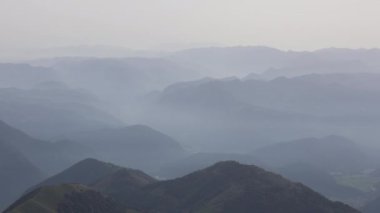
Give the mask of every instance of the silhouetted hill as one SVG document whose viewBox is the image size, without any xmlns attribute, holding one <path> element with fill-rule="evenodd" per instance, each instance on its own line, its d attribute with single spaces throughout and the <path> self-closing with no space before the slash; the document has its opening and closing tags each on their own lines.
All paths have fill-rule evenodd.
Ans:
<svg viewBox="0 0 380 213">
<path fill-rule="evenodd" d="M 121 190 L 130 194 L 135 192 L 139 192 L 140 188 L 146 185 L 156 182 L 155 179 L 138 170 L 124 168 L 108 163 L 99 161 L 95 159 L 85 159 L 58 174 L 51 177 L 40 183 L 32 188 L 10 207 L 10 212 L 39 212 L 60 212 L 64 213 L 68 212 L 85 212 L 90 211 L 90 208 L 101 208 L 92 211 L 107 212 L 111 212 L 116 209 L 120 210 L 119 205 L 110 199 L 95 191 L 100 191 L 107 194 L 109 193 L 113 194 Z"/>
<path fill-rule="evenodd" d="M 338 213 L 359 212 L 343 204 L 330 201 L 306 187 L 300 184 L 293 183 L 279 176 L 254 166 L 248 166 L 233 162 L 221 162 L 203 170 L 199 171 L 178 179 L 154 183 L 143 188 L 145 193 L 137 193 L 132 196 L 125 196 L 121 194 L 115 197 L 115 199 L 137 209 L 141 209 L 145 212 L 251 212 L 253 210 L 260 212 L 279 212 L 277 213 L 290 212 L 294 213 L 301 212 L 319 213 L 330 212 Z"/>
<path fill-rule="evenodd" d="M 292 181 L 300 182 L 330 199 L 340 201 L 347 203 L 355 203 L 364 193 L 356 189 L 345 186 L 339 185 L 333 176 L 329 174 L 326 170 L 307 164 L 302 161 L 293 164 L 289 164 L 280 168 L 269 166 L 264 162 L 266 161 L 259 160 L 254 156 L 250 155 L 236 154 L 206 153 L 198 153 L 172 163 L 162 168 L 159 173 L 159 176 L 165 178 L 176 178 L 207 167 L 212 165 L 217 162 L 221 161 L 232 160 L 247 164 L 253 164 L 282 175 Z"/>
<path fill-rule="evenodd" d="M 156 182 L 155 179 L 138 170 L 124 168 L 113 164 L 100 161 L 93 159 L 86 159 L 79 162 L 67 169 L 47 179 L 28 190 L 28 193 L 22 197 L 28 197 L 31 192 L 50 188 L 55 191 L 57 189 L 63 188 L 67 185 L 69 188 L 74 184 L 79 184 L 91 187 L 89 194 L 80 194 L 74 195 L 70 193 L 72 205 L 81 205 L 81 202 L 84 206 L 91 205 L 96 205 L 92 203 L 92 197 L 97 193 L 91 191 L 93 190 L 99 191 L 106 194 L 117 194 L 120 190 L 124 193 L 132 194 L 140 191 L 141 187 Z M 65 201 L 60 197 L 59 206 L 64 206 Z M 45 205 L 51 205 L 49 200 L 45 201 L 41 201 Z M 111 209 L 115 208 L 119 205 L 113 205 Z M 53 192 L 49 192 L 48 196 L 54 196 L 49 194 Z M 65 194 L 64 199 L 68 198 Z M 100 197 L 98 194 L 95 198 Z M 20 205 L 17 203 L 13 205 Z"/>
<path fill-rule="evenodd" d="M 234 160 L 246 164 L 253 164 L 282 175 L 292 181 L 300 182 L 305 185 L 327 197 L 330 199 L 340 201 L 347 203 L 355 203 L 364 193 L 356 189 L 345 186 L 339 185 L 333 176 L 329 174 L 326 170 L 307 164 L 302 161 L 292 164 L 288 164 L 280 168 L 271 166 L 266 164 L 265 161 L 259 160 L 254 156 L 250 155 L 236 154 L 208 153 L 198 153 L 172 163 L 160 169 L 159 176 L 165 178 L 177 178 L 198 170 L 203 169 L 219 161 Z"/>
<path fill-rule="evenodd" d="M 88 158 L 79 162 L 59 173 L 45 180 L 32 188 L 37 188 L 41 186 L 56 185 L 67 183 L 78 183 L 86 185 L 89 185 L 96 182 L 96 181 L 109 175 L 123 168 L 112 164 L 99 161 L 95 159 Z"/>
<path fill-rule="evenodd" d="M 94 131 L 83 132 L 69 136 L 69 138 L 93 149 L 96 153 L 100 155 L 101 159 L 131 168 L 135 168 L 142 169 L 149 172 L 155 171 L 163 165 L 169 162 L 180 158 L 184 156 L 185 152 L 178 142 L 166 135 L 147 126 L 139 125 L 135 125 L 122 128 L 106 129 L 102 129 Z"/>
<path fill-rule="evenodd" d="M 39 188 L 25 195 L 8 208 L 5 212 L 8 213 L 65 213 L 69 212 L 92 213 L 121 213 L 125 212 L 122 207 L 121 207 L 111 199 L 106 197 L 100 193 L 93 190 L 83 185 L 75 184 L 61 184 L 63 185 L 47 186 Z"/>
<path fill-rule="evenodd" d="M 369 162 L 367 156 L 355 143 L 343 137 L 335 136 L 330 136 L 322 138 L 307 138 L 294 141 L 280 143 L 266 146 L 255 151 L 253 155 L 266 164 L 275 167 L 282 167 L 294 164 L 304 163 L 324 170 L 330 172 L 356 172 L 361 170 L 367 168 Z"/>
<path fill-rule="evenodd" d="M 120 210 L 121 205 L 125 211 L 140 212 L 170 212 L 235 212 L 239 213 L 256 211 L 261 212 L 292 213 L 304 212 L 317 213 L 349 213 L 359 212 L 339 202 L 332 202 L 301 184 L 291 182 L 278 175 L 266 171 L 256 166 L 243 165 L 232 161 L 226 161 L 177 179 L 159 182 L 139 171 L 123 169 L 118 170 L 92 184 L 91 187 L 107 195 L 107 197 L 81 185 L 65 184 L 56 186 L 42 187 L 24 196 L 8 209 L 22 213 L 30 209 L 43 207 L 47 209 L 75 209 L 80 208 L 82 212 L 87 212 L 88 207 L 96 207 L 102 209 L 106 206 L 112 210 Z M 87 160 L 78 164 L 94 164 L 98 165 L 99 161 Z"/>
<path fill-rule="evenodd" d="M 244 154 L 222 153 L 198 153 L 190 155 L 184 158 L 168 164 L 161 168 L 158 174 L 161 177 L 168 179 L 181 177 L 196 171 L 210 166 L 218 162 L 231 160 L 236 161 L 240 163 L 249 164 L 262 165 L 262 163 L 253 156 Z"/>
<path fill-rule="evenodd" d="M 100 161 L 93 159 L 86 159 L 81 161 L 59 173 L 49 178 L 38 184 L 28 191 L 44 186 L 58 185 L 62 184 L 71 183 L 83 184 L 104 192 L 111 192 L 122 189 L 127 189 L 134 190 L 148 184 L 156 181 L 155 179 L 138 170 L 124 168 L 113 164 Z"/>
</svg>

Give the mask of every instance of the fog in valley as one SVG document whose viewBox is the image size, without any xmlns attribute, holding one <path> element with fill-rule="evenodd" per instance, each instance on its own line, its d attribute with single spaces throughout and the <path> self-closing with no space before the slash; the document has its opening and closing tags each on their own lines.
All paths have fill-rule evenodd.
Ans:
<svg viewBox="0 0 380 213">
<path fill-rule="evenodd" d="M 250 212 L 254 209 L 264 213 L 348 213 L 353 212 L 374 213 L 380 211 L 380 47 L 375 38 L 380 32 L 372 27 L 380 18 L 372 8 L 380 5 L 374 1 L 324 1 L 313 3 L 314 9 L 297 0 L 288 0 L 289 4 L 254 1 L 208 1 L 178 2 L 162 0 L 147 7 L 148 2 L 133 3 L 129 1 L 94 1 L 91 8 L 88 1 L 57 3 L 39 0 L 27 1 L 6 1 L 0 15 L 0 46 L 0 211 L 24 213 L 45 212 L 99 212 Z M 206 9 L 216 5 L 215 11 Z M 151 13 L 143 17 L 139 12 Z M 327 18 L 331 23 L 323 26 Z M 358 15 L 352 15 L 356 7 Z M 64 11 L 73 7 L 80 9 Z"/>
</svg>

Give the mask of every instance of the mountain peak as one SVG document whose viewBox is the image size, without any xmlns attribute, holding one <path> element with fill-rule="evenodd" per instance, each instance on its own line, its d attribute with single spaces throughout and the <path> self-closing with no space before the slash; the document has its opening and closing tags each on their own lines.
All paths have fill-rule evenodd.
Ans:
<svg viewBox="0 0 380 213">
<path fill-rule="evenodd" d="M 144 187 L 147 194 L 141 195 L 141 194 L 130 197 L 121 196 L 125 201 L 134 200 L 134 204 L 141 209 L 148 208 L 146 212 L 153 212 L 158 209 L 163 212 L 252 212 L 253 209 L 258 212 L 295 213 L 302 213 L 306 212 L 315 213 L 356 213 L 357 211 L 348 206 L 340 203 L 332 202 L 302 184 L 294 183 L 280 176 L 255 166 L 241 164 L 234 161 L 225 161 L 217 163 L 210 167 L 190 174 L 186 176 L 172 180 L 155 183 Z"/>
<path fill-rule="evenodd" d="M 64 183 L 79 183 L 87 185 L 94 183 L 100 179 L 109 175 L 118 170 L 122 169 L 122 167 L 117 166 L 113 164 L 104 162 L 91 158 L 87 158 L 75 164 L 67 169 L 56 175 L 51 177 L 32 188 L 37 188 L 41 186 L 52 185 Z"/>
</svg>

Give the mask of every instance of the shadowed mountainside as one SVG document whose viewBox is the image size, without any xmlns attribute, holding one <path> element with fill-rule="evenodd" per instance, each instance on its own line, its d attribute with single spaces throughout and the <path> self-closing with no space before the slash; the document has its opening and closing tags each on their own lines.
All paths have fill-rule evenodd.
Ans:
<svg viewBox="0 0 380 213">
<path fill-rule="evenodd" d="M 157 182 L 150 178 L 141 178 L 141 172 L 131 172 L 124 169 L 118 170 L 90 185 L 94 188 L 105 194 L 116 203 L 111 209 L 118 209 L 122 205 L 125 211 L 140 212 L 174 212 L 237 212 L 241 213 L 250 212 L 254 209 L 258 212 L 301 213 L 307 212 L 314 213 L 353 213 L 359 212 L 339 202 L 332 202 L 301 184 L 291 182 L 278 175 L 266 171 L 255 166 L 249 166 L 230 161 L 218 163 L 212 166 L 177 179 Z M 56 211 L 63 206 L 67 206 L 67 199 L 74 196 L 71 188 L 79 186 L 64 184 L 48 188 L 42 187 L 26 195 L 10 207 L 10 209 L 22 209 L 18 213 L 23 213 L 22 207 L 26 205 L 32 205 L 37 202 L 41 206 L 55 207 Z M 103 195 L 81 197 L 83 207 L 100 205 L 106 203 Z M 78 199 L 73 199 L 69 205 L 72 209 Z M 70 190 L 57 190 L 68 186 Z M 45 199 L 53 194 L 55 199 Z M 81 194 L 87 189 L 80 189 Z M 76 198 L 81 196 L 74 193 Z M 99 203 L 93 203 L 94 199 Z"/>
</svg>

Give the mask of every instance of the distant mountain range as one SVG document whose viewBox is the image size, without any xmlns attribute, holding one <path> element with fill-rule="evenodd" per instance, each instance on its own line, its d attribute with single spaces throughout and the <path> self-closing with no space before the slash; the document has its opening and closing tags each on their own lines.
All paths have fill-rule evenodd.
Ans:
<svg viewBox="0 0 380 213">
<path fill-rule="evenodd" d="M 258 149 L 251 153 L 243 154 L 203 153 L 197 153 L 167 165 L 160 170 L 159 177 L 176 178 L 198 170 L 203 169 L 219 161 L 228 160 L 233 160 L 247 164 L 254 164 L 271 171 L 278 173 L 291 180 L 300 182 L 318 192 L 331 199 L 336 200 L 343 201 L 351 204 L 360 205 L 370 198 L 363 192 L 358 189 L 343 185 L 337 181 L 333 174 L 358 174 L 374 166 L 372 162 L 377 161 L 369 156 L 362 150 L 360 146 L 345 138 L 337 136 L 330 136 L 322 138 L 307 138 L 270 145 Z"/>
<path fill-rule="evenodd" d="M 106 128 L 97 130 L 80 132 L 75 134 L 67 135 L 66 137 L 71 140 L 75 141 L 93 150 L 101 159 L 121 165 L 123 165 L 134 168 L 138 168 L 151 173 L 157 172 L 159 168 L 169 163 L 177 160 L 187 155 L 187 153 L 177 141 L 170 137 L 162 133 L 147 126 L 141 125 L 134 125 L 120 128 Z"/>
<path fill-rule="evenodd" d="M 224 77 L 233 76 L 244 77 L 251 73 L 260 74 L 260 78 L 271 79 L 282 76 L 291 77 L 314 73 L 353 73 L 380 72 L 380 49 L 324 49 L 311 52 L 283 51 L 269 47 L 257 46 L 248 46 L 246 47 L 215 47 L 190 49 L 153 57 L 142 54 L 126 54 L 122 57 L 117 57 L 113 54 L 101 57 L 74 54 L 56 58 L 53 57 L 25 62 L 34 65 L 18 64 L 0 64 L 0 76 L 4 79 L 0 83 L 9 86 L 13 81 L 13 85 L 24 86 L 32 83 L 50 80 L 63 81 L 75 87 L 80 86 L 93 92 L 100 96 L 103 92 L 102 98 L 106 97 L 105 92 L 109 95 L 116 92 L 120 95 L 131 96 L 131 92 L 141 94 L 142 91 L 159 89 L 175 82 L 205 77 Z M 87 47 L 82 47 L 85 51 L 95 53 L 106 48 L 105 52 L 128 52 L 121 48 Z M 22 78 L 14 78 L 15 73 Z M 102 78 L 106 72 L 108 78 Z M 82 48 L 78 47 L 76 51 Z"/>
<path fill-rule="evenodd" d="M 262 46 L 243 46 L 241 47 L 221 47 L 199 48 L 180 51 L 168 56 L 169 59 L 190 69 L 197 70 L 201 70 L 209 76 L 222 77 L 237 75 L 241 77 L 250 73 L 264 73 L 264 77 L 269 78 L 273 78 L 281 76 L 286 76 L 288 77 L 313 73 L 361 72 L 378 72 L 380 67 L 379 59 L 380 57 L 380 49 L 345 49 L 333 48 L 307 52 L 308 51 L 283 51 L 273 48 Z"/>
<path fill-rule="evenodd" d="M 329 136 L 322 138 L 306 138 L 288 142 L 284 142 L 260 148 L 253 152 L 252 154 L 267 165 L 277 168 L 301 163 L 307 164 L 321 169 L 327 172 L 333 172 L 354 173 L 365 169 L 371 167 L 370 163 L 371 161 L 363 150 L 355 143 L 345 138 L 337 136 Z"/>
<path fill-rule="evenodd" d="M 0 122 L 0 183 L 2 190 L 0 193 L 0 210 L 19 196 L 29 187 L 35 184 L 48 176 L 65 168 L 71 164 L 91 155 L 90 152 L 74 142 L 64 141 L 57 143 L 53 143 L 36 139 L 19 130 L 12 127 L 1 121 Z"/>
<path fill-rule="evenodd" d="M 106 109 L 117 117 L 129 123 L 165 123 L 160 121 L 146 121 L 146 112 L 141 103 L 146 103 L 149 99 L 141 97 L 156 90 L 160 90 L 175 83 L 208 77 L 225 77 L 236 76 L 243 81 L 228 79 L 221 83 L 215 80 L 182 88 L 183 84 L 179 88 L 171 86 L 162 93 L 164 102 L 172 99 L 171 104 L 179 102 L 178 97 L 185 97 L 193 102 L 200 101 L 199 107 L 203 108 L 218 105 L 212 110 L 230 115 L 237 119 L 257 119 L 261 115 L 263 119 L 276 118 L 289 119 L 293 121 L 315 119 L 313 115 L 323 115 L 327 114 L 332 117 L 321 119 L 335 125 L 328 128 L 338 131 L 329 133 L 342 134 L 341 123 L 366 122 L 379 122 L 378 103 L 372 97 L 379 92 L 378 84 L 380 68 L 380 51 L 376 49 L 361 49 L 357 50 L 343 49 L 327 49 L 310 52 L 282 51 L 273 48 L 248 46 L 249 47 L 218 47 L 202 48 L 179 51 L 165 56 L 153 57 L 102 58 L 96 57 L 76 57 L 50 58 L 15 64 L 4 63 L 0 65 L 0 87 L 29 88 L 38 83 L 49 81 L 65 82 L 71 88 L 83 88 L 108 104 L 99 108 Z M 297 130 L 286 130 L 290 135 L 281 135 L 277 138 L 267 138 L 266 127 L 251 135 L 231 131 L 229 135 L 242 135 L 240 139 L 245 142 L 262 131 L 263 137 L 256 136 L 257 140 L 275 141 L 300 137 L 328 135 L 326 131 L 317 135 L 307 131 L 320 123 L 307 123 L 301 131 L 306 134 L 295 136 Z M 360 132 L 356 138 L 364 137 L 371 139 L 367 132 Z M 206 131 L 225 131 L 230 127 L 222 127 L 216 130 L 210 129 Z M 198 129 L 192 137 L 205 135 Z M 294 78 L 312 73 L 321 75 Z M 214 137 L 213 141 L 233 138 Z M 81 111 L 82 122 L 87 115 Z M 291 79 L 277 77 L 293 77 Z M 152 113 L 162 114 L 154 110 Z M 93 113 L 99 116 L 99 111 Z M 225 104 L 226 108 L 220 108 Z M 252 125 L 248 123 L 242 126 Z M 354 138 L 354 135 L 347 135 Z M 180 117 L 185 115 L 175 115 Z M 244 131 L 239 127 L 239 131 Z"/>
<path fill-rule="evenodd" d="M 1 121 L 0 122 L 0 140 L 5 144 L 20 153 L 34 165 L 41 169 L 45 174 L 51 174 L 56 172 L 66 167 L 71 164 L 88 156 L 91 152 L 82 147 L 74 142 L 66 141 L 62 141 L 58 143 L 52 143 L 47 141 L 36 139 L 17 129 Z"/>
<path fill-rule="evenodd" d="M 255 166 L 244 165 L 234 162 L 228 161 L 219 163 L 202 170 L 177 179 L 158 182 L 141 172 L 134 170 L 119 169 L 105 177 L 95 175 L 93 176 L 101 178 L 93 184 L 89 184 L 88 187 L 71 183 L 62 183 L 57 185 L 41 187 L 25 195 L 8 208 L 7 212 L 63 212 L 63 209 L 80 209 L 84 213 L 89 212 L 95 208 L 102 209 L 109 208 L 111 213 L 124 211 L 141 212 L 250 212 L 254 209 L 259 212 L 298 213 L 304 212 L 319 213 L 344 213 L 359 212 L 352 208 L 339 202 L 332 202 L 301 184 L 291 182 L 278 175 L 268 172 Z M 74 166 L 60 174 L 67 174 L 72 173 L 73 176 L 82 177 L 89 170 L 82 165 L 98 166 L 102 168 L 109 167 L 111 165 L 93 160 L 88 160 L 79 163 L 84 170 L 76 170 Z M 59 175 L 54 178 L 59 178 Z M 75 181 L 80 181 L 80 178 Z"/>
<path fill-rule="evenodd" d="M 4 88 L 0 88 L 0 119 L 5 121 L 35 137 L 49 139 L 73 132 L 89 130 L 100 128 L 122 126 L 122 122 L 95 105 L 101 105 L 97 99 L 83 90 L 70 89 L 66 85 L 59 82 L 43 82 L 30 89 Z"/>
<path fill-rule="evenodd" d="M 266 47 L 213 47 L 187 50 L 153 57 L 103 58 L 81 56 L 42 59 L 17 63 L 0 63 L 0 121 L 0 148 L 0 198 L 1 210 L 23 193 L 27 193 L 10 208 L 17 212 L 24 212 L 23 207 L 32 208 L 37 212 L 55 212 L 103 210 L 108 207 L 109 212 L 178 212 L 183 209 L 187 212 L 239 212 L 241 207 L 251 208 L 251 203 L 267 212 L 305 212 L 306 206 L 316 212 L 352 212 L 350 208 L 327 200 L 302 185 L 307 186 L 331 200 L 338 200 L 372 213 L 378 206 L 378 192 L 375 185 L 380 177 L 375 169 L 380 167 L 377 147 L 380 134 L 380 102 L 377 98 L 380 91 L 380 49 L 327 49 L 310 52 L 283 51 Z M 229 160 L 261 167 L 303 184 L 294 184 L 254 166 L 246 166 L 231 162 L 216 163 Z M 110 162 L 106 163 L 92 159 L 85 160 L 58 174 L 64 168 L 88 157 Z M 113 49 L 112 52 L 125 53 L 123 49 Z M 147 173 L 130 169 L 124 167 L 140 169 Z M 253 202 L 246 197 L 254 197 Z M 372 201 L 361 208 L 368 200 Z"/>
<path fill-rule="evenodd" d="M 187 154 L 176 141 L 165 135 L 146 126 L 133 126 L 120 129 L 106 129 L 99 131 L 87 132 L 77 135 L 78 143 L 71 140 L 63 140 L 56 142 L 52 142 L 36 139 L 19 130 L 12 127 L 0 120 L 0 182 L 3 190 L 0 193 L 0 209 L 4 208 L 10 202 L 30 187 L 48 176 L 68 167 L 71 164 L 87 157 L 99 157 L 105 160 L 110 159 L 114 162 L 118 162 L 122 165 L 130 166 L 130 165 L 145 169 L 150 172 L 157 172 L 158 169 L 167 163 L 183 157 Z M 103 168 L 98 167 L 96 163 L 91 167 L 91 160 L 90 163 L 83 162 L 84 166 L 78 165 L 76 170 L 82 170 L 83 166 L 92 170 L 84 174 L 88 175 L 77 181 L 88 185 L 91 180 L 95 181 L 94 171 L 107 175 L 120 168 L 108 165 Z M 63 179 L 68 181 L 77 176 L 59 174 L 69 179 Z M 54 177 L 46 181 L 49 183 L 55 183 Z M 86 178 L 91 178 L 87 183 L 82 180 Z"/>
<path fill-rule="evenodd" d="M 196 151 L 216 152 L 223 148 L 240 152 L 273 142 L 313 136 L 318 137 L 333 134 L 342 135 L 356 140 L 366 144 L 376 144 L 376 140 L 379 136 L 375 130 L 380 124 L 380 102 L 375 98 L 380 91 L 378 83 L 380 79 L 380 74 L 370 73 L 361 73 L 349 74 L 314 74 L 290 78 L 277 78 L 273 80 L 243 80 L 235 78 L 223 79 L 212 79 L 208 78 L 195 81 L 176 83 L 149 97 L 150 101 L 140 117 L 149 125 L 160 129 L 188 144 L 195 146 Z M 144 114 L 150 114 L 149 118 L 144 118 Z M 240 141 L 232 145 L 230 141 Z M 200 144 L 208 146 L 200 148 Z"/>
<path fill-rule="evenodd" d="M 194 171 L 205 168 L 219 161 L 228 160 L 235 160 L 248 164 L 255 164 L 284 175 L 292 180 L 299 181 L 328 197 L 349 202 L 353 197 L 362 195 L 356 190 L 338 185 L 328 172 L 355 172 L 364 170 L 371 167 L 362 160 L 368 157 L 352 142 L 344 138 L 333 136 L 319 139 L 315 138 L 310 138 L 268 146 L 249 154 L 200 153 L 189 156 L 175 140 L 146 126 L 133 126 L 117 129 L 105 129 L 98 131 L 84 132 L 74 136 L 68 141 L 53 143 L 35 139 L 16 129 L 2 123 L 0 130 L 4 154 L 2 162 L 4 166 L 0 171 L 0 177 L 5 186 L 13 189 L 14 194 L 2 194 L 5 203 L 12 201 L 17 196 L 46 175 L 54 173 L 75 161 L 82 159 L 86 156 L 97 156 L 125 166 L 143 169 L 151 174 L 157 175 L 162 178 L 172 178 L 182 176 Z M 112 174 L 123 177 L 123 172 L 117 173 L 122 168 L 90 159 L 77 164 L 69 169 L 40 183 L 36 187 L 64 183 L 78 183 L 89 185 Z M 18 175 L 29 170 L 29 176 Z M 114 182 L 111 180 L 103 181 L 102 185 Z M 146 182 L 155 181 L 149 177 Z M 294 166 L 302 162 L 304 166 Z M 10 173 L 9 169 L 17 173 Z M 311 178 L 310 174 L 314 174 Z"/>
<path fill-rule="evenodd" d="M 129 166 L 146 170 L 150 172 L 157 172 L 159 168 L 171 162 L 184 157 L 188 154 L 176 140 L 162 133 L 147 126 L 141 125 L 137 125 L 120 128 L 106 128 L 97 130 L 80 132 L 73 134 L 67 135 L 62 139 L 56 142 L 52 142 L 36 139 L 23 132 L 0 121 L 0 140 L 22 154 L 35 165 L 42 169 L 45 173 L 50 174 L 54 173 L 66 167 L 72 163 L 87 157 L 96 157 L 122 165 Z"/>
<path fill-rule="evenodd" d="M 127 103 L 131 104 L 136 98 L 154 90 L 158 90 L 177 81 L 181 81 L 190 79 L 194 79 L 200 76 L 196 71 L 186 69 L 179 65 L 163 58 L 145 58 L 141 57 L 119 58 L 98 58 L 68 57 L 66 58 L 59 58 L 42 60 L 32 63 L 35 67 L 42 67 L 49 70 L 57 76 L 54 80 L 64 82 L 70 86 L 76 88 L 82 88 L 87 90 L 94 94 L 101 99 L 110 102 L 118 104 L 123 104 Z"/>
</svg>

